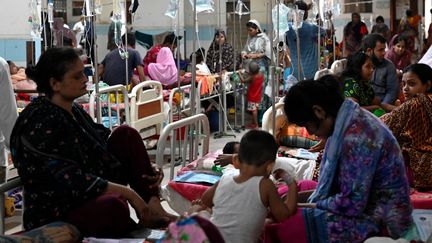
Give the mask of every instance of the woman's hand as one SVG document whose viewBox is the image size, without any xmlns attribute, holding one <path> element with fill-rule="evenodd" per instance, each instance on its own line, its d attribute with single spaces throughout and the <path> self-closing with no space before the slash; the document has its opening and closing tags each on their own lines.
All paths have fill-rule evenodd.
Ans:
<svg viewBox="0 0 432 243">
<path fill-rule="evenodd" d="M 260 57 L 258 53 L 249 53 L 251 54 L 247 54 L 246 57 L 247 58 L 251 59 L 255 59 Z"/>
<path fill-rule="evenodd" d="M 35 230 L 37 231 L 41 231 L 43 232 L 38 232 L 38 237 L 34 238 L 33 241 L 28 241 L 31 242 L 44 242 L 54 242 L 58 243 L 69 242 L 79 242 L 80 236 L 78 231 L 74 226 L 66 224 L 62 225 L 55 225 L 57 223 L 54 223 L 54 225 L 46 225 Z M 25 242 L 27 241 L 23 241 L 21 242 Z"/>
<path fill-rule="evenodd" d="M 322 151 L 325 147 L 325 146 L 327 139 L 321 139 L 318 143 L 311 147 L 308 151 L 311 152 L 318 152 Z"/>
<path fill-rule="evenodd" d="M 233 156 L 235 155 L 231 154 L 222 154 L 218 155 L 218 156 L 214 162 L 215 165 L 225 166 L 229 164 L 232 164 L 233 162 Z"/>
<path fill-rule="evenodd" d="M 142 219 L 146 219 L 149 214 L 149 209 L 147 203 L 132 189 L 123 185 L 111 182 L 108 182 L 108 185 L 106 189 L 105 193 L 115 193 L 120 194 L 123 198 L 127 200 L 135 210 L 139 219 L 142 220 Z"/>
<path fill-rule="evenodd" d="M 155 173 L 155 175 L 154 176 L 146 175 L 142 175 L 142 178 L 146 180 L 149 184 L 149 188 L 156 188 L 160 186 L 164 176 L 163 169 L 158 167 L 157 166 L 153 164 L 153 169 Z"/>
</svg>

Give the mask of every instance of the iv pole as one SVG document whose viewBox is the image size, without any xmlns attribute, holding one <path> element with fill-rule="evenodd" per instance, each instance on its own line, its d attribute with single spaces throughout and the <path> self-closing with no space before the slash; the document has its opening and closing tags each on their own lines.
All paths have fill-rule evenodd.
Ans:
<svg viewBox="0 0 432 243">
<path fill-rule="evenodd" d="M 237 41 L 236 20 L 236 14 L 240 15 L 239 16 L 239 28 L 240 34 L 242 31 L 242 26 L 241 21 L 242 15 L 243 15 L 250 14 L 250 12 L 244 4 L 241 0 L 237 0 L 237 7 L 236 6 L 236 2 L 234 0 L 233 3 L 233 28 L 234 32 L 233 37 L 233 49 L 237 51 L 236 45 L 237 47 Z M 243 84 L 239 84 L 239 88 L 240 86 L 242 91 L 241 94 L 241 102 L 242 106 L 241 113 L 241 122 L 240 127 L 237 127 L 237 95 L 234 95 L 234 101 L 236 109 L 235 111 L 234 122 L 234 129 L 239 132 L 241 128 L 242 129 L 244 130 L 245 116 L 244 108 L 245 92 L 244 94 L 245 89 L 245 85 Z M 237 55 L 235 55 L 233 60 L 234 68 L 233 73 L 236 73 L 237 63 Z M 243 13 L 243 8 L 244 6 L 247 10 L 248 11 L 244 14 Z M 235 85 L 234 90 L 238 89 Z M 239 12 L 237 14 L 237 8 L 238 7 Z"/>
<path fill-rule="evenodd" d="M 226 131 L 226 124 L 227 120 L 226 111 L 226 95 L 225 84 L 221 81 L 223 81 L 222 74 L 222 44 L 219 40 L 219 61 L 218 59 L 219 66 L 219 77 L 220 81 L 219 88 L 220 89 L 219 96 L 219 132 L 213 135 L 215 139 L 220 138 L 226 136 L 230 136 L 237 137 L 233 134 L 228 134 Z M 221 1 L 219 0 L 218 3 L 218 24 L 220 30 L 221 28 Z M 234 61 L 234 67 L 235 65 L 235 59 Z M 234 87 L 235 91 L 236 87 Z M 220 33 L 217 34 L 220 35 Z M 235 19 L 235 14 L 234 17 Z"/>
<path fill-rule="evenodd" d="M 269 7 L 267 22 L 268 20 L 268 27 L 270 34 L 269 32 L 270 46 L 271 49 L 270 52 L 271 53 L 270 60 L 268 82 L 271 83 L 271 96 L 272 110 L 273 134 L 275 134 L 275 114 L 276 110 L 275 108 L 276 84 L 276 80 L 274 76 L 275 74 L 274 58 L 273 43 L 274 38 L 273 37 L 274 32 L 273 31 L 272 11 L 273 7 L 273 0 L 269 0 L 268 3 L 268 9 Z M 275 60 L 276 64 L 278 63 L 277 59 Z"/>
<path fill-rule="evenodd" d="M 101 108 L 99 96 L 99 82 L 98 67 L 97 62 L 98 64 L 97 45 L 97 39 L 95 27 L 95 17 L 96 15 L 93 8 L 94 4 L 94 0 L 86 0 L 85 3 L 86 13 L 85 17 L 87 18 L 87 24 L 91 24 L 92 36 L 94 38 L 90 38 L 90 43 L 86 43 L 92 45 L 91 49 L 95 50 L 94 51 L 94 61 L 93 65 L 94 71 L 94 77 L 95 93 L 97 98 L 96 101 L 96 113 L 97 123 L 101 123 Z M 86 55 L 91 55 L 91 53 L 90 53 Z M 92 60 L 93 61 L 91 57 L 90 60 Z"/>
</svg>

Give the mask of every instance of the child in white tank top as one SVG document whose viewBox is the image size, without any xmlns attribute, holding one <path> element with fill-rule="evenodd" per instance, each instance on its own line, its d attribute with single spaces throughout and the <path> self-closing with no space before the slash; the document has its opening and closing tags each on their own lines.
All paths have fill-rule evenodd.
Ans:
<svg viewBox="0 0 432 243">
<path fill-rule="evenodd" d="M 224 175 L 219 182 L 207 190 L 202 196 L 201 201 L 204 207 L 212 208 L 212 212 L 211 221 L 218 227 L 226 242 L 241 243 L 257 242 L 260 235 L 264 227 L 264 223 L 269 209 L 275 220 L 280 222 L 286 219 L 290 216 L 296 213 L 297 201 L 297 186 L 295 180 L 284 171 L 277 170 L 277 177 L 284 179 L 289 187 L 289 193 L 285 202 L 279 197 L 276 187 L 269 177 L 274 165 L 278 147 L 273 136 L 266 132 L 258 130 L 251 130 L 242 137 L 240 144 L 240 150 L 238 154 L 233 157 L 235 163 L 239 165 L 240 174 L 236 176 L 230 175 Z"/>
</svg>

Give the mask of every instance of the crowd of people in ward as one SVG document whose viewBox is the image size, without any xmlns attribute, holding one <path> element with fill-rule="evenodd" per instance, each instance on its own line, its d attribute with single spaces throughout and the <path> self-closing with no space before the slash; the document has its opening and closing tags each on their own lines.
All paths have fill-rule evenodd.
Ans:
<svg viewBox="0 0 432 243">
<path fill-rule="evenodd" d="M 370 34 L 360 15 L 353 12 L 352 19 L 343 29 L 342 56 L 348 60 L 342 75 L 327 75 L 314 80 L 315 73 L 318 69 L 318 40 L 334 32 L 333 28 L 323 29 L 318 37 L 318 25 L 306 22 L 309 5 L 302 1 L 296 1 L 294 5 L 305 12 L 303 25 L 298 34 L 302 42 L 301 53 L 297 53 L 295 36 L 288 32 L 283 47 L 288 52 L 279 58 L 298 80 L 285 92 L 284 108 L 287 124 L 302 127 L 321 140 L 313 149 L 321 151 L 318 181 L 298 181 L 290 171 L 274 169 L 279 143 L 273 135 L 259 129 L 262 114 L 271 104 L 269 73 L 270 62 L 277 56 L 268 37 L 257 20 L 249 20 L 246 25 L 248 37 L 242 49 L 237 51 L 228 43 L 225 31 L 218 29 L 206 55 L 201 55 L 197 64 L 213 73 L 243 69 L 238 75 L 238 80 L 248 85 L 247 108 L 252 114 L 252 122 L 239 143 L 231 143 L 224 159 L 238 168 L 238 174 L 225 174 L 196 201 L 190 212 L 210 212 L 208 220 L 215 225 L 225 242 L 258 242 L 266 222 L 278 222 L 303 228 L 304 236 L 310 242 L 362 242 L 373 236 L 386 236 L 395 239 L 418 240 L 418 233 L 412 218 L 411 190 L 430 192 L 432 188 L 432 67 L 415 61 L 412 55 L 415 50 L 419 18 L 408 10 L 397 35 L 392 36 L 382 17 L 378 17 Z M 11 61 L 1 61 L 0 82 L 9 86 L 1 91 L 7 93 L 25 80 L 40 93 L 18 116 L 7 116 L 16 119 L 13 127 L 2 124 L 1 131 L 7 139 L 14 165 L 17 169 L 25 188 L 24 230 L 39 232 L 38 237 L 76 241 L 80 236 L 109 237 L 123 237 L 140 227 L 163 228 L 178 218 L 162 208 L 159 190 L 164 173 L 151 162 L 138 132 L 123 124 L 112 131 L 95 122 L 74 100 L 87 93 L 83 61 L 78 53 L 71 47 L 53 47 L 44 52 L 36 65 L 21 69 Z M 113 47 L 100 64 L 98 74 L 108 85 L 123 84 L 135 85 L 147 79 L 158 80 L 167 87 L 176 83 L 178 78 L 175 50 L 181 37 L 171 33 L 159 44 L 151 48 L 143 59 L 135 49 L 135 36 L 129 33 L 121 37 L 129 44 L 122 51 Z M 56 40 L 66 45 L 76 46 L 79 40 L 68 36 L 62 22 L 58 21 L 54 28 L 62 33 Z M 283 199 L 270 177 L 283 181 L 288 187 L 288 192 Z M 11 96 L 2 96 L 6 105 L 0 109 L 5 113 L 15 113 Z M 62 231 L 61 235 L 40 233 L 40 226 Z M 131 219 L 128 204 L 134 209 L 139 219 L 138 224 Z M 128 59 L 126 76 L 125 55 Z M 76 32 L 82 32 L 79 24 Z"/>
</svg>

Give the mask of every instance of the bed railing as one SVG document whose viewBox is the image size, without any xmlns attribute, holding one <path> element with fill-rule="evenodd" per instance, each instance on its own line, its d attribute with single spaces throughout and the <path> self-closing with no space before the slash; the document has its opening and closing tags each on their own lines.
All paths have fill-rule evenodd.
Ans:
<svg viewBox="0 0 432 243">
<path fill-rule="evenodd" d="M 158 81 L 149 80 L 140 83 L 134 87 L 129 95 L 130 101 L 130 126 L 136 129 L 141 134 L 142 138 L 146 138 L 160 133 L 163 123 L 165 119 L 163 104 L 163 89 L 161 83 Z M 154 132 L 150 131 L 154 128 Z"/>
<path fill-rule="evenodd" d="M 200 114 L 185 118 L 181 120 L 173 122 L 164 127 L 162 132 L 158 141 L 157 147 L 156 162 L 159 167 L 162 167 L 164 162 L 164 153 L 166 145 L 168 139 L 175 140 L 177 135 L 181 136 L 181 134 L 177 134 L 173 131 L 178 130 L 182 130 L 184 127 L 184 142 L 187 143 L 189 151 L 189 159 L 186 158 L 186 149 L 183 150 L 184 154 L 182 158 L 183 167 L 187 161 L 194 161 L 197 157 L 196 151 L 200 142 L 202 148 L 201 157 L 209 152 L 209 148 L 210 132 L 209 122 L 207 118 L 204 114 Z M 170 179 L 173 179 L 174 175 L 175 160 L 171 152 L 170 171 Z M 201 127 L 201 129 L 197 128 Z"/>
<path fill-rule="evenodd" d="M 99 89 L 99 94 L 96 94 L 94 90 L 90 95 L 89 106 L 89 114 L 94 120 L 97 116 L 96 111 L 96 100 L 98 99 L 100 100 L 101 110 L 106 108 L 106 114 L 109 120 L 109 128 L 112 129 L 115 124 L 112 124 L 113 117 L 117 118 L 118 125 L 121 125 L 121 118 L 120 114 L 124 107 L 125 117 L 125 123 L 130 125 L 129 95 L 127 90 L 124 85 L 112 85 L 114 86 L 104 87 Z M 116 112 L 115 116 L 113 116 L 112 111 L 113 108 Z M 102 117 L 102 114 L 99 115 Z"/>
</svg>

